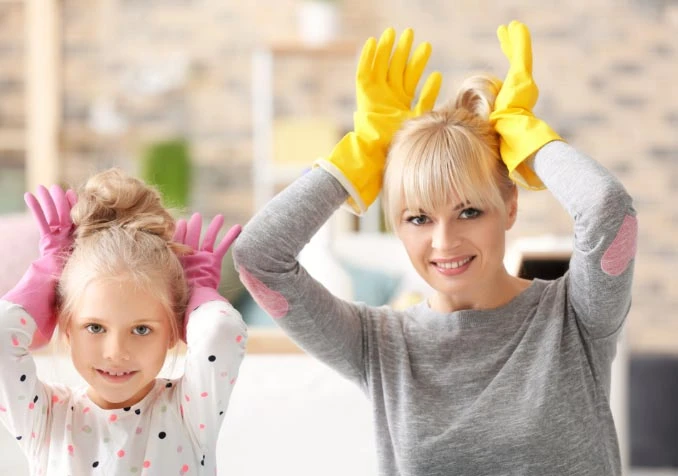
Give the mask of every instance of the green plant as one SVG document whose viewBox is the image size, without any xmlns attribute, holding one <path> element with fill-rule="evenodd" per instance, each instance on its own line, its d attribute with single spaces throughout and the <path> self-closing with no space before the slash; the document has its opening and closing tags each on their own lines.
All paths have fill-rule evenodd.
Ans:
<svg viewBox="0 0 678 476">
<path fill-rule="evenodd" d="M 189 200 L 192 168 L 188 144 L 184 139 L 171 139 L 150 144 L 145 149 L 142 158 L 140 175 L 144 181 L 157 187 L 163 197 L 164 205 L 168 207 L 183 209 L 187 208 Z"/>
</svg>

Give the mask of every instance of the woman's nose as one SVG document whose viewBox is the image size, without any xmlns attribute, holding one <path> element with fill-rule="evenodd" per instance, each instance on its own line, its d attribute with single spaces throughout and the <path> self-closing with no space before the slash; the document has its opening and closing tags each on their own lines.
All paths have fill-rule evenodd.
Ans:
<svg viewBox="0 0 678 476">
<path fill-rule="evenodd" d="M 444 251 L 453 249 L 461 243 L 462 239 L 460 235 L 450 224 L 444 222 L 440 222 L 435 224 L 432 236 L 432 248 L 437 250 Z"/>
</svg>

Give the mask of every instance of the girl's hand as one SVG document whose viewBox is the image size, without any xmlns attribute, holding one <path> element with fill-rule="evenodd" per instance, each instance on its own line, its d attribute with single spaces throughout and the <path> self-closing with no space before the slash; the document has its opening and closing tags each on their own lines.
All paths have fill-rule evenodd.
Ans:
<svg viewBox="0 0 678 476">
<path fill-rule="evenodd" d="M 201 244 L 200 239 L 202 228 L 202 216 L 198 213 L 194 213 L 188 222 L 182 219 L 178 219 L 173 241 L 189 246 L 193 252 L 180 258 L 190 290 L 190 296 L 184 323 L 184 332 L 191 312 L 205 302 L 217 300 L 226 301 L 217 291 L 220 282 L 223 257 L 242 230 L 241 225 L 234 225 L 225 235 L 215 249 L 217 236 L 225 220 L 221 214 L 214 217 L 207 230 Z"/>
<path fill-rule="evenodd" d="M 36 322 L 37 329 L 32 338 L 30 348 L 35 349 L 41 347 L 49 342 L 56 326 L 56 287 L 66 260 L 72 249 L 74 227 L 70 216 L 70 212 L 77 199 L 76 194 L 71 190 L 64 192 L 58 185 L 53 185 L 49 191 L 41 185 L 35 195 L 26 192 L 24 198 L 38 225 L 40 232 L 40 257 L 32 263 L 18 284 L 1 298 L 23 307 Z"/>
<path fill-rule="evenodd" d="M 73 236 L 74 228 L 70 213 L 73 206 L 77 200 L 77 196 L 73 190 L 64 191 L 57 185 L 52 185 L 48 191 L 44 186 L 39 186 L 36 193 L 37 197 L 29 192 L 24 195 L 25 201 L 38 225 L 40 232 L 40 240 L 39 245 L 41 257 L 53 255 L 63 258 L 65 254 L 70 253 L 73 243 Z"/>
</svg>

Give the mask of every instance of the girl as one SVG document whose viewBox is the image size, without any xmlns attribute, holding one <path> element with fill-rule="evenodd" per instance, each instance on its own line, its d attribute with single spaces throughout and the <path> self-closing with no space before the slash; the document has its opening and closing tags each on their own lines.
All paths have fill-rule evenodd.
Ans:
<svg viewBox="0 0 678 476">
<path fill-rule="evenodd" d="M 387 30 L 376 47 L 373 39 L 366 43 L 358 68 L 357 95 L 359 100 L 354 132 L 348 134 L 319 167 L 297 180 L 248 223 L 233 252 L 242 280 L 261 304 L 303 348 L 361 386 L 372 403 L 380 470 L 382 475 L 620 475 L 619 451 L 609 404 L 610 372 L 617 338 L 629 309 L 637 228 L 631 200 L 620 183 L 604 168 L 565 143 L 531 112 L 538 94 L 531 76 L 531 42 L 525 25 L 515 23 L 498 29 L 501 46 L 511 64 L 505 83 L 482 78 L 469 80 L 451 105 L 404 122 L 423 108 L 410 109 L 411 94 L 403 94 L 411 61 L 403 69 L 403 51 L 409 52 L 409 38 L 402 38 L 389 61 L 394 36 Z M 416 269 L 435 291 L 433 298 L 400 312 L 336 299 L 300 267 L 295 257 L 323 223 L 349 196 L 352 203 L 369 205 L 380 177 L 389 140 L 404 121 L 390 148 L 384 179 L 385 212 Z M 503 265 L 506 232 L 517 218 L 517 190 L 511 178 L 532 188 L 547 186 L 575 220 L 574 249 L 566 276 L 553 281 L 525 280 L 509 275 Z M 432 104 L 436 88 L 424 87 L 425 102 Z"/>
<path fill-rule="evenodd" d="M 238 312 L 217 293 L 222 258 L 241 228 L 234 225 L 215 249 L 214 244 L 224 218 L 213 219 L 200 246 L 201 215 L 176 223 L 166 209 L 162 206 L 158 192 L 114 169 L 93 176 L 77 196 L 54 185 L 49 191 L 40 186 L 36 197 L 26 194 L 27 203 L 39 225 L 41 257 L 31 265 L 19 284 L 0 300 L 0 419 L 15 437 L 28 458 L 32 475 L 137 474 L 214 474 L 216 470 L 216 440 L 245 349 L 246 328 Z M 72 363 L 88 385 L 80 390 L 38 381 L 30 350 L 49 341 L 57 324 L 69 346 Z M 187 343 L 184 376 L 173 380 L 157 378 L 169 350 L 181 339 Z"/>
</svg>

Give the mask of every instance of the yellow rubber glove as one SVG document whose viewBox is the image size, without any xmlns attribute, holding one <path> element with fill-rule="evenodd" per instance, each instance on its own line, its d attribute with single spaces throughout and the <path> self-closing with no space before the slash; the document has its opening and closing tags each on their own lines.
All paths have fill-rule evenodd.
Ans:
<svg viewBox="0 0 678 476">
<path fill-rule="evenodd" d="M 554 140 L 563 140 L 545 122 L 535 117 L 532 111 L 538 99 L 538 89 L 532 77 L 532 54 L 530 34 L 526 26 L 514 20 L 508 26 L 502 25 L 498 27 L 497 34 L 503 53 L 509 60 L 510 68 L 495 101 L 494 109 L 489 118 L 500 137 L 500 153 L 513 181 L 528 189 L 539 190 L 546 187 L 525 161 L 545 144 Z"/>
<path fill-rule="evenodd" d="M 357 110 L 354 114 L 354 131 L 345 135 L 326 158 L 317 160 L 315 165 L 325 169 L 341 182 L 350 195 L 347 204 L 355 214 L 360 215 L 373 203 L 380 191 L 387 152 L 394 135 L 405 121 L 433 109 L 443 77 L 437 72 L 431 74 L 426 80 L 416 106 L 411 108 L 416 89 L 431 53 L 431 45 L 426 42 L 419 45 L 410 58 L 414 34 L 411 29 L 404 30 L 392 54 L 396 31 L 390 28 L 383 33 L 378 42 L 373 38 L 368 39 L 363 48 L 358 65 L 356 77 Z"/>
</svg>

